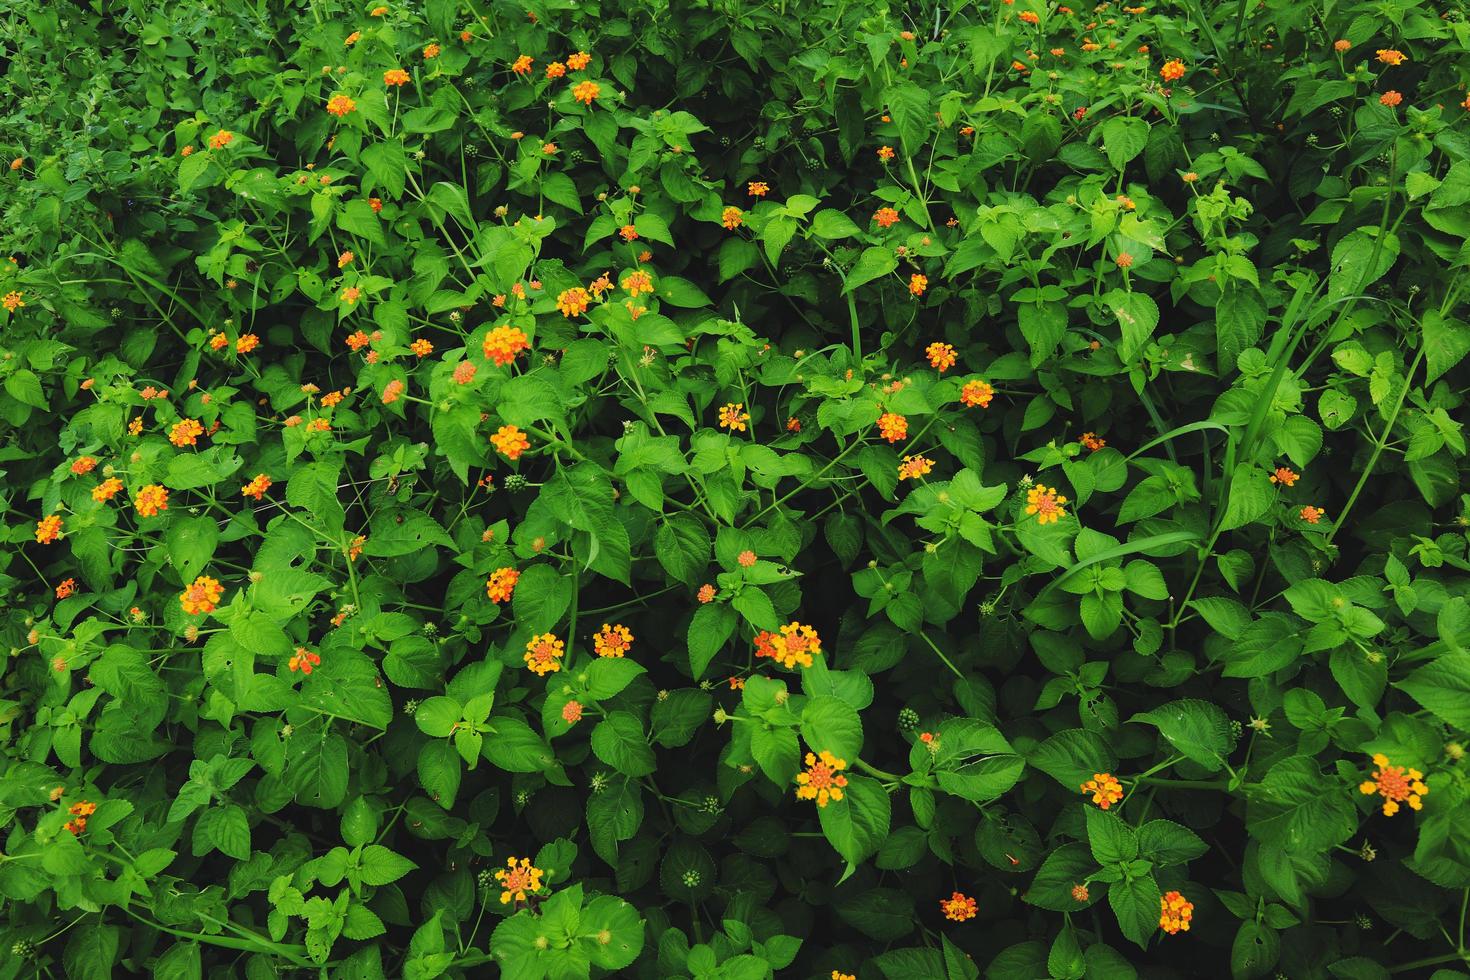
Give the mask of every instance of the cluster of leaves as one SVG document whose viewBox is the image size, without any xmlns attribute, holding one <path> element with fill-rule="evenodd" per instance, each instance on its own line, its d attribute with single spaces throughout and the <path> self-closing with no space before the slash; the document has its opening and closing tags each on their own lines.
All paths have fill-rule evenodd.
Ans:
<svg viewBox="0 0 1470 980">
<path fill-rule="evenodd" d="M 1 977 L 112 976 L 550 977 L 1132 978 L 1140 969 L 1361 980 L 1468 962 L 1464 921 L 1470 894 L 1470 564 L 1463 417 L 1470 345 L 1470 24 L 1425 3 L 1052 5 L 1040 3 L 523 3 L 18 3 L 0 13 L 5 68 L 0 301 L 0 600 Z"/>
</svg>

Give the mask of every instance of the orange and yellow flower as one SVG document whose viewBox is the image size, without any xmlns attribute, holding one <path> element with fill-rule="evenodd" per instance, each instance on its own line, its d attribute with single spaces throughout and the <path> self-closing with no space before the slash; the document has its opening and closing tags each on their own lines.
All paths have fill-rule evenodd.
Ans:
<svg viewBox="0 0 1470 980">
<path fill-rule="evenodd" d="M 812 666 L 815 654 L 821 654 L 821 643 L 819 635 L 813 627 L 794 621 L 781 627 L 778 633 L 763 631 L 754 638 L 755 656 L 771 658 L 787 669 Z"/>
<path fill-rule="evenodd" d="M 140 489 L 133 499 L 134 506 L 141 517 L 151 517 L 168 508 L 168 492 L 163 486 L 155 484 L 149 484 Z"/>
<path fill-rule="evenodd" d="M 1318 524 L 1325 515 L 1325 511 L 1315 506 L 1309 505 L 1300 508 L 1299 515 L 1302 520 L 1313 525 Z"/>
<path fill-rule="evenodd" d="M 1056 488 L 1049 488 L 1042 484 L 1037 484 L 1028 491 L 1026 514 L 1037 515 L 1038 523 L 1043 525 L 1055 522 L 1067 516 L 1064 506 L 1068 501 L 1067 497 L 1058 494 Z"/>
<path fill-rule="evenodd" d="M 171 428 L 169 435 L 169 441 L 177 447 L 193 446 L 197 444 L 198 437 L 204 433 L 203 425 L 197 420 L 186 418 L 174 424 Z"/>
<path fill-rule="evenodd" d="M 262 500 L 265 494 L 273 484 L 272 480 L 266 473 L 259 473 L 243 486 L 242 494 L 258 501 Z"/>
<path fill-rule="evenodd" d="M 1270 478 L 1270 483 L 1291 487 L 1299 480 L 1299 475 L 1287 467 L 1278 467 L 1273 473 Z"/>
<path fill-rule="evenodd" d="M 569 56 L 566 60 L 569 68 L 576 70 L 582 70 L 586 68 L 590 62 L 591 58 L 590 54 L 584 51 L 579 51 Z"/>
<path fill-rule="evenodd" d="M 586 79 L 573 87 L 572 92 L 574 100 L 589 106 L 600 96 L 600 86 L 595 82 Z"/>
<path fill-rule="evenodd" d="M 496 432 L 489 437 L 496 450 L 510 460 L 515 460 L 530 447 L 529 439 L 524 432 L 514 425 L 502 425 Z"/>
<path fill-rule="evenodd" d="M 719 409 L 718 418 L 718 426 L 722 428 L 743 432 L 747 430 L 747 423 L 750 419 L 750 415 L 743 410 L 743 403 L 728 403 Z"/>
<path fill-rule="evenodd" d="M 488 598 L 497 604 L 509 601 L 511 599 L 520 574 L 515 568 L 504 567 L 493 571 L 487 580 L 486 587 L 486 593 Z"/>
<path fill-rule="evenodd" d="M 805 756 L 806 771 L 798 773 L 796 777 L 797 785 L 796 794 L 799 799 L 816 801 L 818 808 L 825 808 L 830 802 L 843 800 L 847 779 L 841 772 L 847 768 L 847 761 L 836 757 L 828 751 L 824 750 L 817 754 L 808 751 Z"/>
<path fill-rule="evenodd" d="M 434 346 L 432 342 L 426 338 L 417 338 L 410 345 L 410 349 L 417 357 L 422 358 L 432 354 L 434 350 Z"/>
<path fill-rule="evenodd" d="M 1395 107 L 1401 104 L 1403 97 L 1401 93 L 1395 90 L 1389 90 L 1381 95 L 1379 99 L 1380 104 L 1387 107 Z"/>
<path fill-rule="evenodd" d="M 260 339 L 258 335 L 252 333 L 248 333 L 239 337 L 236 342 L 236 351 L 240 354 L 247 354 L 255 350 L 260 345 Z"/>
<path fill-rule="evenodd" d="M 70 466 L 70 471 L 76 475 L 84 475 L 90 472 L 96 467 L 98 460 L 94 457 L 88 455 L 84 455 L 73 462 Z"/>
<path fill-rule="evenodd" d="M 535 60 L 526 54 L 521 54 L 511 65 L 512 72 L 518 75 L 525 75 L 529 73 Z"/>
<path fill-rule="evenodd" d="M 561 659 L 564 655 L 564 643 L 553 634 L 547 633 L 532 637 L 526 646 L 524 661 L 529 669 L 541 676 L 561 669 Z"/>
<path fill-rule="evenodd" d="M 512 363 L 520 352 L 529 348 L 530 344 L 527 335 L 519 328 L 506 325 L 494 327 L 484 339 L 482 345 L 483 354 L 497 366 L 504 366 Z"/>
<path fill-rule="evenodd" d="M 696 597 L 701 604 L 707 604 L 713 600 L 716 594 L 716 588 L 711 584 L 706 583 L 699 588 Z"/>
<path fill-rule="evenodd" d="M 928 284 L 928 278 L 924 275 L 916 273 L 911 275 L 909 285 L 909 290 L 912 295 L 917 296 L 921 296 L 927 288 Z"/>
<path fill-rule="evenodd" d="M 326 106 L 326 111 L 330 114 L 339 118 L 343 117 L 356 109 L 356 103 L 351 97 L 339 93 L 330 98 Z"/>
<path fill-rule="evenodd" d="M 721 216 L 722 226 L 728 230 L 734 230 L 739 227 L 743 222 L 742 212 L 739 208 L 732 206 L 728 206 L 723 209 Z"/>
<path fill-rule="evenodd" d="M 407 84 L 412 79 L 407 71 L 400 68 L 394 68 L 385 71 L 383 77 L 385 85 L 392 86 L 402 86 Z"/>
<path fill-rule="evenodd" d="M 977 902 L 974 898 L 967 896 L 956 890 L 949 899 L 940 900 L 940 908 L 946 919 L 957 922 L 962 922 L 974 918 L 978 912 Z"/>
<path fill-rule="evenodd" d="M 943 373 L 957 362 L 957 355 L 953 346 L 947 343 L 939 342 L 933 342 L 926 347 L 926 356 L 932 367 Z"/>
<path fill-rule="evenodd" d="M 877 155 L 881 161 L 887 162 L 894 158 L 895 152 L 891 146 L 883 145 L 878 148 Z"/>
<path fill-rule="evenodd" d="M 306 675 L 311 674 L 316 666 L 320 664 L 321 659 L 318 654 L 310 651 L 303 647 L 298 647 L 288 662 L 288 669 L 292 672 L 300 672 Z"/>
<path fill-rule="evenodd" d="M 1102 810 L 1106 810 L 1123 799 L 1123 791 L 1120 781 L 1109 773 L 1095 773 L 1092 778 L 1082 784 L 1080 788 L 1082 792 L 1092 794 L 1092 802 Z"/>
<path fill-rule="evenodd" d="M 562 291 L 556 299 L 556 307 L 567 319 L 584 313 L 589 307 L 591 300 L 587 290 L 579 286 Z"/>
<path fill-rule="evenodd" d="M 124 484 L 119 478 L 113 477 L 106 479 L 91 491 L 92 500 L 99 502 L 105 502 L 110 500 L 118 494 L 123 488 Z"/>
<path fill-rule="evenodd" d="M 873 219 L 881 229 L 886 229 L 897 223 L 900 219 L 899 213 L 894 209 L 890 207 L 884 207 L 877 210 L 874 214 Z"/>
<path fill-rule="evenodd" d="M 934 464 L 931 459 L 921 456 L 904 456 L 902 461 L 898 468 L 898 475 L 900 480 L 907 479 L 917 479 L 931 472 Z"/>
<path fill-rule="evenodd" d="M 635 298 L 643 293 L 653 293 L 652 279 L 649 273 L 643 270 L 634 270 L 621 280 L 621 286 L 631 297 Z"/>
<path fill-rule="evenodd" d="M 907 420 L 905 416 L 890 412 L 885 412 L 878 418 L 877 423 L 880 435 L 888 442 L 895 443 L 907 438 Z"/>
<path fill-rule="evenodd" d="M 211 577 L 201 575 L 179 595 L 179 600 L 183 611 L 189 615 L 206 614 L 215 610 L 225 590 L 219 581 Z"/>
<path fill-rule="evenodd" d="M 620 624 L 612 625 L 604 623 L 599 632 L 593 636 L 594 651 L 600 658 L 623 658 L 631 648 L 634 638 L 628 628 Z"/>
<path fill-rule="evenodd" d="M 1079 438 L 1079 443 L 1091 452 L 1096 452 L 1106 446 L 1106 440 L 1095 433 L 1089 431 L 1082 434 Z"/>
<path fill-rule="evenodd" d="M 438 57 L 441 52 L 440 46 L 436 43 L 431 43 L 422 48 L 422 55 L 425 60 L 432 59 Z"/>
<path fill-rule="evenodd" d="M 1184 931 L 1189 931 L 1194 907 L 1178 890 L 1172 890 L 1161 896 L 1161 913 L 1159 925 L 1162 930 L 1172 935 Z"/>
<path fill-rule="evenodd" d="M 982 380 L 973 380 L 964 384 L 961 393 L 961 402 L 967 407 L 977 407 L 988 408 L 994 396 L 994 389 L 989 383 Z"/>
<path fill-rule="evenodd" d="M 13 290 L 8 292 L 2 297 L 0 297 L 0 305 L 3 305 L 6 310 L 13 313 L 17 309 L 26 305 L 23 299 L 23 292 Z"/>
<path fill-rule="evenodd" d="M 51 544 L 60 538 L 64 522 L 60 515 L 53 514 L 45 517 L 38 521 L 34 533 L 37 542 L 43 544 Z"/>
<path fill-rule="evenodd" d="M 530 859 L 509 857 L 507 861 L 507 868 L 495 871 L 495 877 L 502 889 L 499 901 L 503 904 L 510 904 L 513 900 L 518 902 L 526 900 L 527 896 L 540 891 L 543 886 L 544 871 L 533 866 Z"/>
<path fill-rule="evenodd" d="M 69 597 L 74 594 L 76 587 L 76 582 L 75 578 L 67 578 L 58 584 L 55 588 L 55 595 L 57 599 L 64 599 Z"/>
<path fill-rule="evenodd" d="M 1159 73 L 1162 79 L 1167 82 L 1173 82 L 1183 77 L 1186 71 L 1183 61 L 1178 59 L 1172 59 L 1165 62 Z"/>
<path fill-rule="evenodd" d="M 234 134 L 227 130 L 220 129 L 209 138 L 208 144 L 211 149 L 216 150 L 222 149 L 229 145 L 234 139 Z"/>
<path fill-rule="evenodd" d="M 747 191 L 750 196 L 759 198 L 769 194 L 769 184 L 764 181 L 749 181 L 747 184 Z"/>
<path fill-rule="evenodd" d="M 1359 789 L 1363 795 L 1379 795 L 1383 798 L 1382 813 L 1386 816 L 1393 816 L 1399 811 L 1401 803 L 1407 803 L 1410 808 L 1416 811 L 1422 809 L 1422 797 L 1428 794 L 1429 789 L 1423 781 L 1423 773 L 1416 769 L 1392 765 L 1383 753 L 1373 755 L 1372 760 L 1376 768 L 1369 779 L 1360 784 Z"/>
<path fill-rule="evenodd" d="M 1409 59 L 1404 53 L 1395 49 L 1378 49 L 1376 53 L 1377 60 L 1382 63 L 1391 66 L 1399 66 Z"/>
</svg>

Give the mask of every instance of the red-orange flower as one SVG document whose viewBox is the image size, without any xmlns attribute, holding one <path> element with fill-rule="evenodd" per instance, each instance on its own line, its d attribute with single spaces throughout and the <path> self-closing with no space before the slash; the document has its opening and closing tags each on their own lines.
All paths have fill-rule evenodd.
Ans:
<svg viewBox="0 0 1470 980">
<path fill-rule="evenodd" d="M 1389 90 L 1381 95 L 1379 99 L 1379 103 L 1387 107 L 1395 107 L 1401 104 L 1403 97 L 1401 93 L 1395 90 Z"/>
<path fill-rule="evenodd" d="M 299 671 L 305 675 L 311 674 L 316 666 L 322 662 L 319 655 L 302 647 L 297 647 L 293 655 L 288 662 L 288 667 L 291 672 Z"/>
<path fill-rule="evenodd" d="M 891 146 L 883 145 L 877 151 L 878 158 L 884 162 L 894 159 L 895 152 Z"/>
<path fill-rule="evenodd" d="M 747 183 L 747 191 L 750 196 L 759 198 L 765 196 L 769 191 L 769 184 L 764 181 L 751 181 Z"/>
<path fill-rule="evenodd" d="M 208 144 L 211 149 L 216 150 L 222 149 L 230 144 L 234 140 L 234 135 L 229 131 L 220 129 L 209 138 Z"/>
<path fill-rule="evenodd" d="M 1084 432 L 1079 438 L 1080 444 L 1091 452 L 1098 451 L 1106 446 L 1106 439 L 1103 438 L 1092 432 Z"/>
<path fill-rule="evenodd" d="M 1400 51 L 1393 49 L 1380 49 L 1376 51 L 1377 60 L 1382 63 L 1391 66 L 1398 66 L 1408 60 L 1407 56 Z"/>
<path fill-rule="evenodd" d="M 1287 467 L 1278 467 L 1270 477 L 1270 482 L 1288 487 L 1293 486 L 1299 480 L 1299 475 Z"/>
<path fill-rule="evenodd" d="M 978 911 L 976 900 L 963 894 L 956 890 L 949 899 L 941 900 L 939 904 L 942 912 L 947 919 L 958 922 L 966 921 L 975 917 Z"/>
<path fill-rule="evenodd" d="M 433 59 L 441 54 L 441 49 L 439 45 L 435 43 L 431 43 L 422 48 L 422 55 L 425 60 Z"/>
<path fill-rule="evenodd" d="M 1302 520 L 1311 524 L 1318 524 L 1325 515 L 1325 511 L 1311 505 L 1301 507 L 1299 514 Z"/>
<path fill-rule="evenodd" d="M 1173 82 L 1183 77 L 1186 71 L 1184 63 L 1178 59 L 1171 59 L 1164 64 L 1160 70 L 1160 75 L 1163 80 L 1167 82 Z"/>
<path fill-rule="evenodd" d="M 265 473 L 260 473 L 251 479 L 242 489 L 242 494 L 253 498 L 258 501 L 262 499 L 273 483 L 272 479 Z"/>
<path fill-rule="evenodd" d="M 880 228 L 886 229 L 897 223 L 900 219 L 899 213 L 894 209 L 890 207 L 884 207 L 877 210 L 874 214 L 873 218 Z"/>
<path fill-rule="evenodd" d="M 67 578 L 58 584 L 55 588 L 55 595 L 57 599 L 64 599 L 69 597 L 74 594 L 76 585 L 76 578 Z"/>
<path fill-rule="evenodd" d="M 91 491 L 91 495 L 94 501 L 103 502 L 110 500 L 118 494 L 123 488 L 123 482 L 115 476 L 105 480 Z"/>
<path fill-rule="evenodd" d="M 715 587 L 711 584 L 706 583 L 699 588 L 697 595 L 698 601 L 702 604 L 706 604 L 710 602 L 714 599 L 716 592 Z"/>
</svg>

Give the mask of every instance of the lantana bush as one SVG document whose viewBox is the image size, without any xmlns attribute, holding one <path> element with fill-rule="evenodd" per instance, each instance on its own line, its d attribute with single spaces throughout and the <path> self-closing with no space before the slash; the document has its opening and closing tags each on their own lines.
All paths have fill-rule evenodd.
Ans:
<svg viewBox="0 0 1470 980">
<path fill-rule="evenodd" d="M 1470 23 L 1462 2 L 1113 2 L 810 0 L 304 0 L 47 3 L 0 4 L 0 475 L 0 978 L 405 978 L 817 980 L 1470 977 L 1470 511 L 1464 424 L 1470 380 Z"/>
</svg>

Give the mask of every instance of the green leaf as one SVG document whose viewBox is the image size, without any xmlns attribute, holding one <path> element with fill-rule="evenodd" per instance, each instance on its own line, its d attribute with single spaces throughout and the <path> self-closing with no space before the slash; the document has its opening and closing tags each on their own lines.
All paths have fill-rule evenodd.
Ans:
<svg viewBox="0 0 1470 980">
<path fill-rule="evenodd" d="M 1459 321 L 1444 317 L 1438 311 L 1430 309 L 1424 312 L 1421 323 L 1423 348 L 1426 362 L 1426 387 L 1460 362 L 1470 351 L 1470 327 Z"/>
<path fill-rule="evenodd" d="M 396 140 L 376 142 L 368 146 L 362 151 L 360 158 L 376 182 L 381 185 L 390 197 L 395 199 L 401 197 L 406 185 L 407 163 L 406 153 L 402 143 Z"/>
<path fill-rule="evenodd" d="M 1187 862 L 1207 853 L 1208 847 L 1194 832 L 1179 824 L 1164 819 L 1156 819 L 1146 822 L 1137 828 L 1137 839 L 1139 856 L 1159 866 L 1165 866 Z"/>
<path fill-rule="evenodd" d="M 1242 527 L 1263 517 L 1270 509 L 1275 499 L 1274 488 L 1264 468 L 1247 463 L 1242 463 L 1236 467 L 1231 476 L 1229 495 L 1220 526 L 1221 531 Z"/>
<path fill-rule="evenodd" d="M 625 658 L 599 658 L 590 664 L 585 671 L 587 677 L 586 684 L 589 697 L 598 700 L 610 698 L 618 694 L 635 679 L 646 672 L 644 667 L 635 661 Z"/>
<path fill-rule="evenodd" d="M 537 634 L 549 632 L 562 618 L 570 607 L 575 589 L 575 580 L 548 563 L 537 563 L 526 568 L 521 574 L 512 597 L 513 610 L 517 625 Z"/>
<path fill-rule="evenodd" d="M 1143 151 L 1148 141 L 1150 126 L 1146 120 L 1137 117 L 1116 115 L 1107 119 L 1100 128 L 1105 154 L 1115 170 L 1122 171 L 1126 165 Z"/>
<path fill-rule="evenodd" d="M 830 240 L 857 236 L 861 235 L 861 229 L 843 212 L 833 209 L 823 209 L 812 218 L 811 233 L 818 237 Z"/>
<path fill-rule="evenodd" d="M 1279 844 L 1295 852 L 1321 853 L 1350 838 L 1358 827 L 1358 814 L 1340 781 L 1322 776 L 1314 759 L 1294 755 L 1276 763 L 1265 776 L 1250 797 L 1247 807 L 1247 827 L 1252 837 L 1266 844 Z"/>
<path fill-rule="evenodd" d="M 519 773 L 544 772 L 556 765 L 555 753 L 535 731 L 523 720 L 513 716 L 506 715 L 490 718 L 493 732 L 485 738 L 481 753 L 493 765 L 508 772 Z"/>
<path fill-rule="evenodd" d="M 687 635 L 691 674 L 694 680 L 700 680 L 711 662 L 733 633 L 738 621 L 736 611 L 722 603 L 709 603 L 699 606 L 691 620 Z"/>
<path fill-rule="evenodd" d="M 180 194 L 187 194 L 203 176 L 213 161 L 211 154 L 203 152 L 196 152 L 181 159 L 178 171 L 178 185 Z"/>
<path fill-rule="evenodd" d="M 897 269 L 898 261 L 893 249 L 881 246 L 874 246 L 866 249 L 852 268 L 848 271 L 842 292 L 844 295 L 864 284 L 889 274 Z"/>
<path fill-rule="evenodd" d="M 1105 866 L 1130 861 L 1139 855 L 1140 846 L 1139 839 L 1132 828 L 1117 815 L 1094 806 L 1086 806 L 1085 813 L 1088 841 L 1094 860 Z"/>
<path fill-rule="evenodd" d="M 1160 320 L 1159 308 L 1154 299 L 1145 293 L 1115 289 L 1108 294 L 1107 303 L 1119 322 L 1122 340 L 1118 355 L 1125 361 L 1131 361 L 1139 355 L 1157 328 Z M 1118 117 L 1114 117 L 1112 121 L 1118 121 Z"/>
<path fill-rule="evenodd" d="M 1146 946 L 1149 940 L 1157 930 L 1160 917 L 1160 891 L 1152 873 L 1140 877 L 1116 882 L 1109 886 L 1108 897 L 1123 935 L 1141 947 Z"/>
<path fill-rule="evenodd" d="M 1445 654 L 1413 671 L 1403 680 L 1394 685 L 1408 694 L 1442 721 L 1462 730 L 1470 730 L 1470 653 L 1458 652 Z"/>
<path fill-rule="evenodd" d="M 861 754 L 863 739 L 861 719 L 857 711 L 846 702 L 834 696 L 823 695 L 808 699 L 802 713 L 801 730 L 803 740 L 815 751 L 828 751 L 842 759 L 855 759 Z"/>
<path fill-rule="evenodd" d="M 380 730 L 385 730 L 393 716 L 393 707 L 387 691 L 372 661 L 364 655 L 347 649 L 339 648 L 323 652 L 322 662 L 301 686 L 301 705 Z"/>
<path fill-rule="evenodd" d="M 598 759 L 622 773 L 635 778 L 650 775 L 656 768 L 655 756 L 637 716 L 625 711 L 612 711 L 596 726 L 591 735 L 591 747 Z"/>
<path fill-rule="evenodd" d="M 1107 741 L 1096 732 L 1074 729 L 1056 733 L 1032 749 L 1025 758 L 1029 764 L 1054 778 L 1068 791 L 1077 791 L 1083 783 L 1092 778 L 1098 773 L 1110 772 L 1117 766 L 1117 758 Z"/>
<path fill-rule="evenodd" d="M 62 958 L 65 976 L 70 980 L 110 980 L 114 975 L 113 969 L 119 949 L 119 931 L 117 927 L 98 923 L 88 928 L 74 930 L 67 942 Z"/>
<path fill-rule="evenodd" d="M 692 587 L 701 583 L 708 569 L 711 553 L 710 537 L 702 522 L 686 514 L 674 514 L 659 522 L 654 533 L 654 551 L 658 560 L 670 577 Z"/>
<path fill-rule="evenodd" d="M 900 144 L 905 156 L 911 157 L 917 154 L 927 142 L 928 134 L 934 123 L 934 117 L 929 107 L 930 99 L 928 90 L 916 84 L 906 83 L 890 87 L 884 91 L 884 100 L 888 107 L 890 115 L 899 132 Z"/>
<path fill-rule="evenodd" d="M 1229 719 L 1221 708 L 1208 702 L 1189 699 L 1183 699 L 1170 702 L 1148 712 L 1135 715 L 1129 722 L 1142 722 L 1156 726 L 1161 735 L 1174 749 L 1210 771 L 1220 771 L 1233 744 Z"/>
<path fill-rule="evenodd" d="M 417 867 L 415 863 L 384 846 L 371 844 L 363 849 L 359 859 L 361 879 L 365 884 L 377 886 L 390 884 Z"/>
<path fill-rule="evenodd" d="M 237 805 L 229 804 L 208 809 L 198 814 L 193 837 L 193 852 L 196 857 L 204 855 L 215 849 L 239 861 L 247 861 L 251 852 L 251 835 L 245 810 Z"/>
<path fill-rule="evenodd" d="M 891 804 L 888 794 L 877 780 L 851 774 L 842 800 L 829 802 L 827 806 L 818 808 L 818 816 L 823 833 L 831 844 L 850 865 L 856 865 L 876 852 L 888 834 L 891 815 Z"/>
</svg>

